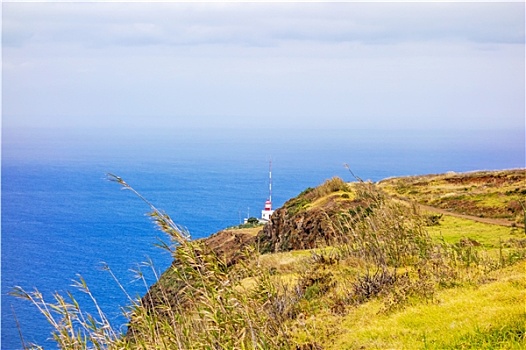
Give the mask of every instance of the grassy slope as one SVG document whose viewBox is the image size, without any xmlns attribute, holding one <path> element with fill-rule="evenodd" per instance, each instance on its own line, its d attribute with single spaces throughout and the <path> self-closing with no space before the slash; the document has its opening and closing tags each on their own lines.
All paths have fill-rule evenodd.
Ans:
<svg viewBox="0 0 526 350">
<path fill-rule="evenodd" d="M 331 296 L 322 296 L 310 301 L 298 318 L 290 327 L 298 344 L 316 344 L 326 349 L 401 349 L 426 348 L 433 349 L 456 348 L 468 349 L 491 348 L 523 348 L 525 317 L 525 292 L 526 288 L 524 259 L 508 267 L 489 272 L 479 279 L 484 283 L 462 283 L 455 287 L 440 289 L 431 301 L 414 299 L 408 307 L 391 313 L 383 312 L 383 302 L 379 299 L 373 299 L 348 311 L 342 315 L 336 314 L 324 306 Z M 488 217 L 502 217 L 510 202 L 523 199 L 517 194 L 524 190 L 523 171 L 497 172 L 498 178 L 507 180 L 488 185 L 480 181 L 482 175 L 488 175 L 492 173 L 464 175 L 469 179 L 461 179 L 462 175 L 455 174 L 456 184 L 447 183 L 447 178 L 454 175 L 443 175 L 389 180 L 380 185 L 388 192 L 399 195 L 405 194 L 422 203 L 444 207 L 447 202 L 449 210 L 470 214 L 484 215 L 480 208 L 490 208 L 487 212 Z M 480 255 L 497 256 L 506 254 L 505 249 L 515 241 L 525 241 L 524 230 L 482 223 L 446 215 L 440 221 L 439 225 L 428 227 L 428 232 L 437 242 L 442 240 L 451 244 L 457 244 L 467 237 L 478 246 L 474 248 Z M 284 281 L 295 280 L 300 275 L 312 252 L 299 251 L 262 256 L 262 262 L 275 269 Z M 358 274 L 359 264 L 355 264 L 355 269 L 344 264 L 326 268 L 335 276 L 343 276 L 347 277 Z M 461 185 L 465 201 L 452 202 L 447 199 L 454 196 L 448 194 L 459 190 Z M 315 204 L 323 203 L 327 199 L 319 198 Z M 508 215 L 508 220 L 523 220 Z M 463 189 L 469 184 L 468 190 Z"/>
<path fill-rule="evenodd" d="M 520 264 L 500 272 L 496 281 L 479 287 L 454 288 L 442 291 L 438 294 L 438 301 L 434 303 L 420 303 L 395 313 L 387 315 L 380 313 L 382 305 L 378 300 L 361 305 L 344 317 L 339 317 L 330 313 L 309 316 L 304 327 L 297 330 L 297 340 L 307 342 L 315 340 L 326 349 L 406 349 L 431 348 L 435 349 L 454 348 L 467 348 L 478 349 L 487 344 L 499 348 L 498 343 L 502 341 L 501 348 L 520 348 L 516 335 L 525 321 L 523 303 L 525 295 L 524 265 Z M 506 334 L 506 329 L 510 330 L 511 335 Z"/>
<path fill-rule="evenodd" d="M 347 315 L 341 316 L 324 310 L 308 316 L 303 327 L 296 326 L 296 342 L 301 343 L 310 343 L 315 342 L 325 349 L 444 349 L 450 348 L 475 349 L 487 348 L 510 349 L 522 349 L 520 334 L 524 334 L 526 289 L 525 263 L 522 261 L 509 267 L 493 271 L 486 276 L 486 283 L 480 285 L 468 284 L 446 289 L 440 290 L 433 301 L 414 301 L 414 304 L 400 311 L 386 314 L 382 312 L 383 305 L 380 300 L 372 300 L 351 310 Z M 450 225 L 447 221 L 441 227 L 441 234 L 451 240 L 457 239 L 448 235 L 450 227 L 455 237 L 458 227 L 457 223 Z M 298 253 L 280 253 L 282 261 L 287 261 L 287 270 L 291 271 L 291 261 L 298 260 Z M 494 236 L 486 240 L 479 237 L 484 246 L 494 246 Z M 502 232 L 502 227 L 495 227 L 497 232 Z M 492 227 L 486 227 L 489 233 Z"/>
<path fill-rule="evenodd" d="M 483 171 L 459 174 L 455 173 L 449 173 L 437 175 L 430 175 L 393 178 L 380 181 L 379 186 L 389 194 L 414 200 L 420 203 L 462 214 L 491 218 L 504 219 L 520 224 L 524 224 L 524 208 L 519 204 L 524 202 L 526 191 L 526 169 L 515 169 L 513 170 L 491 171 Z"/>
<path fill-rule="evenodd" d="M 432 301 L 415 300 L 410 306 L 394 313 L 384 313 L 382 301 L 375 299 L 354 308 L 344 315 L 338 315 L 312 303 L 311 312 L 299 317 L 299 321 L 291 326 L 296 342 L 300 344 L 317 344 L 325 349 L 476 349 L 486 348 L 509 349 L 522 349 L 522 340 L 517 337 L 524 334 L 526 289 L 525 263 L 524 260 L 514 265 L 491 272 L 485 276 L 483 284 L 467 284 L 440 290 Z M 498 245 L 495 236 L 510 236 L 510 229 L 498 226 L 475 223 L 455 218 L 445 218 L 441 225 L 433 227 L 434 234 L 440 233 L 446 240 L 456 241 L 466 234 L 459 234 L 463 223 L 468 230 L 479 231 L 474 236 L 482 245 L 481 250 L 488 251 L 495 250 Z M 277 269 L 279 276 L 289 281 L 301 273 L 303 263 L 307 262 L 313 251 L 293 251 L 262 256 L 262 263 Z M 336 267 L 331 271 L 336 273 Z M 323 250 L 330 251 L 331 247 Z M 320 303 L 324 302 L 320 296 Z"/>
<path fill-rule="evenodd" d="M 340 334 L 330 339 L 332 349 L 373 348 L 385 349 L 390 348 L 405 349 L 424 348 L 434 348 L 438 349 L 463 347 L 477 349 L 483 347 L 485 343 L 494 347 L 502 341 L 502 348 L 513 347 L 517 339 L 507 338 L 506 329 L 517 332 L 520 324 L 524 325 L 524 301 L 526 284 L 524 278 L 524 264 L 522 263 L 493 274 L 495 281 L 481 286 L 446 289 L 438 293 L 436 303 L 420 303 L 389 315 L 375 315 L 379 308 L 379 302 L 374 302 L 364 305 L 341 320 Z"/>
</svg>

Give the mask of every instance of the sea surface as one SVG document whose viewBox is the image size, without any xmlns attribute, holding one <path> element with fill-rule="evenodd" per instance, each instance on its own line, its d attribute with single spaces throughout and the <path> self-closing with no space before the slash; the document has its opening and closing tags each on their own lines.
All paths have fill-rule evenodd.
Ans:
<svg viewBox="0 0 526 350">
<path fill-rule="evenodd" d="M 153 204 L 167 213 L 179 224 L 187 228 L 193 238 L 205 237 L 224 228 L 239 224 L 246 216 L 259 216 L 268 195 L 268 160 L 272 159 L 272 198 L 275 209 L 308 187 L 313 187 L 334 176 L 350 181 L 354 180 L 343 164 L 347 163 L 358 177 L 374 181 L 393 176 L 525 167 L 524 130 L 464 131 L 280 130 L 143 130 L 64 130 L 50 129 L 3 129 L 2 140 L 1 197 L 1 349 L 22 349 L 22 342 L 33 342 L 53 350 L 57 347 L 50 339 L 52 330 L 43 316 L 29 302 L 12 297 L 8 293 L 15 285 L 31 291 L 37 288 L 49 302 L 54 292 L 64 293 L 71 291 L 87 311 L 96 314 L 95 309 L 87 296 L 70 285 L 80 275 L 85 279 L 93 295 L 116 329 L 126 332 L 121 311 L 129 302 L 116 281 L 102 267 L 107 264 L 130 296 L 140 297 L 171 262 L 169 254 L 155 246 L 159 239 L 167 240 L 146 215 L 150 208 L 130 191 L 123 191 L 118 184 L 108 181 L 106 173 L 119 175 Z M 137 278 L 136 269 L 143 271 L 146 281 Z"/>
</svg>

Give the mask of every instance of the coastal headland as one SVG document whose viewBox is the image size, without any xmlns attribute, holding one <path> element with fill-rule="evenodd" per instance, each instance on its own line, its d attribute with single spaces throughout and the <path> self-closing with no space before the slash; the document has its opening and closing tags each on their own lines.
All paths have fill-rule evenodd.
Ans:
<svg viewBox="0 0 526 350">
<path fill-rule="evenodd" d="M 276 210 L 266 225 L 243 225 L 226 229 L 186 246 L 178 247 L 172 267 L 166 271 L 143 299 L 142 306 L 170 325 L 174 317 L 206 318 L 187 326 L 196 332 L 193 339 L 236 347 L 259 344 L 266 348 L 320 349 L 449 348 L 520 348 L 524 343 L 526 318 L 524 312 L 526 282 L 524 273 L 526 252 L 525 215 L 526 169 L 511 169 L 389 178 L 376 183 L 365 181 L 346 182 L 339 178 L 333 178 L 314 188 L 308 188 Z M 148 340 L 140 317 L 132 318 L 128 339 L 133 342 Z M 206 326 L 218 332 L 211 334 L 205 332 Z M 239 323 L 235 325 L 227 319 L 236 317 Z"/>
<path fill-rule="evenodd" d="M 11 294 L 32 302 L 48 319 L 54 329 L 53 339 L 60 348 L 157 349 L 452 349 L 522 349 L 526 340 L 524 303 L 526 296 L 526 244 L 525 219 L 526 169 L 511 169 L 389 178 L 378 182 L 364 181 L 358 178 L 351 182 L 334 177 L 315 187 L 306 189 L 274 211 L 264 225 L 257 219 L 220 231 L 204 239 L 194 240 L 164 212 L 160 211 L 119 177 L 110 174 L 112 180 L 135 193 L 151 206 L 150 216 L 158 227 L 170 237 L 170 242 L 158 244 L 172 254 L 173 262 L 141 298 L 130 298 L 131 305 L 124 311 L 128 321 L 126 333 L 114 330 L 107 316 L 99 309 L 98 318 L 86 314 L 71 294 L 66 297 L 56 294 L 54 303 L 45 302 L 41 294 L 17 288 Z M 84 280 L 80 278 L 76 286 L 96 302 Z"/>
</svg>

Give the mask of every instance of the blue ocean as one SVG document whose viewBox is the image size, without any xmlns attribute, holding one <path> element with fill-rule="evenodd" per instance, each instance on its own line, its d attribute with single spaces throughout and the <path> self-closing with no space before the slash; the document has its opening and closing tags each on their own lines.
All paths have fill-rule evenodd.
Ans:
<svg viewBox="0 0 526 350">
<path fill-rule="evenodd" d="M 308 187 L 313 187 L 334 176 L 350 181 L 354 180 L 343 164 L 348 164 L 357 176 L 374 181 L 393 176 L 525 167 L 524 130 L 468 131 L 279 130 L 266 129 L 258 130 L 71 130 L 23 129 L 3 130 L 2 140 L 1 225 L 1 349 L 23 349 L 22 342 L 39 344 L 50 350 L 57 347 L 51 340 L 51 328 L 35 307 L 8 294 L 15 285 L 30 291 L 36 288 L 51 302 L 53 292 L 72 291 L 87 311 L 95 312 L 87 296 L 71 287 L 72 281 L 81 275 L 116 328 L 125 331 L 121 309 L 127 305 L 126 297 L 103 265 L 107 264 L 130 295 L 140 297 L 171 262 L 169 254 L 155 246 L 159 239 L 167 240 L 146 215 L 150 208 L 131 192 L 122 190 L 118 184 L 108 181 L 106 174 L 110 172 L 121 177 L 158 208 L 166 212 L 179 224 L 187 228 L 193 238 L 202 238 L 227 227 L 240 224 L 246 216 L 259 216 L 268 195 L 268 166 L 272 158 L 272 198 L 275 209 Z M 146 284 L 136 278 L 135 269 L 141 269 L 145 273 Z M 145 264 L 149 259 L 153 262 L 153 269 Z"/>
</svg>

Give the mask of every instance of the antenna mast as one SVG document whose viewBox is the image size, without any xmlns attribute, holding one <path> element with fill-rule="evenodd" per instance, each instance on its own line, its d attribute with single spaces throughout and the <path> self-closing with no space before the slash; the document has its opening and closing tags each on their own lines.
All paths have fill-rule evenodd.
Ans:
<svg viewBox="0 0 526 350">
<path fill-rule="evenodd" d="M 269 165 L 269 196 L 262 211 L 262 217 L 261 217 L 263 222 L 267 222 L 270 221 L 270 217 L 273 213 L 272 206 L 272 161 L 270 158 Z"/>
<path fill-rule="evenodd" d="M 270 158 L 269 165 L 269 201 L 272 202 L 272 161 Z"/>
</svg>

